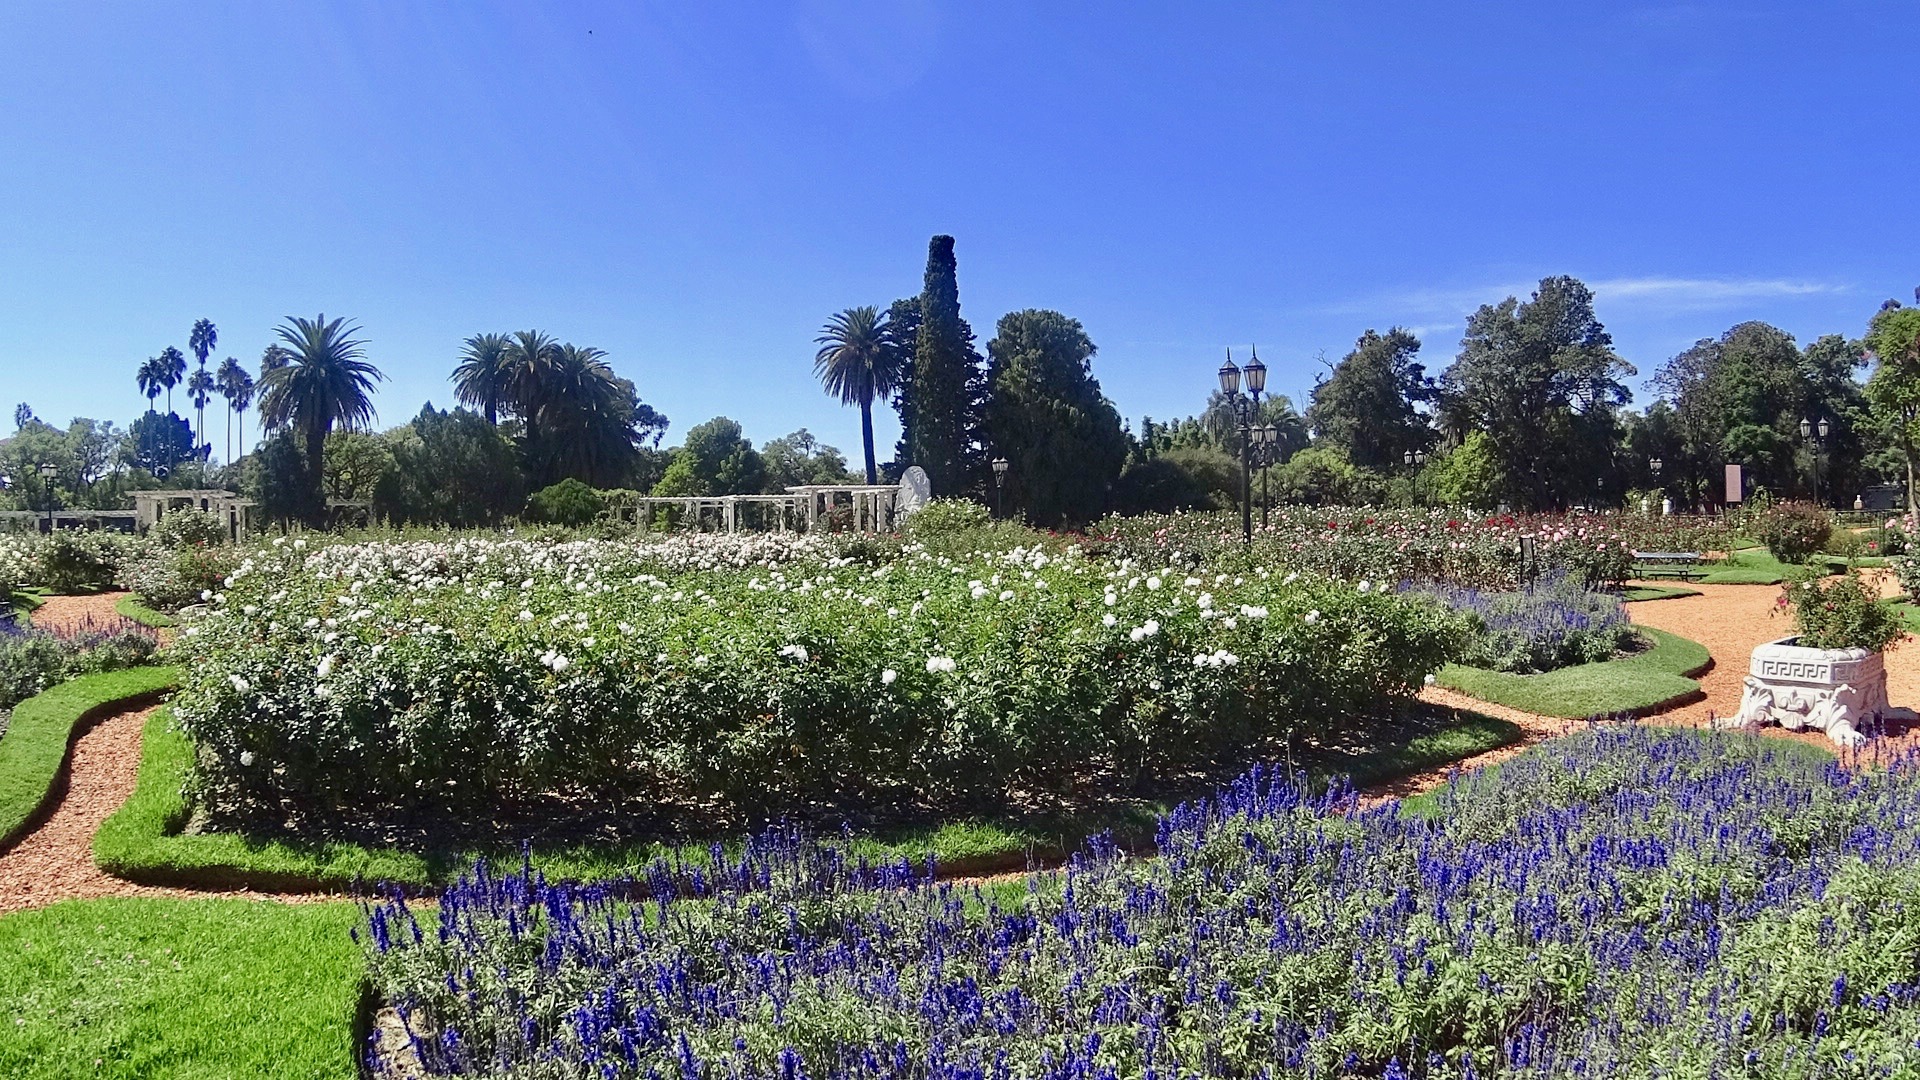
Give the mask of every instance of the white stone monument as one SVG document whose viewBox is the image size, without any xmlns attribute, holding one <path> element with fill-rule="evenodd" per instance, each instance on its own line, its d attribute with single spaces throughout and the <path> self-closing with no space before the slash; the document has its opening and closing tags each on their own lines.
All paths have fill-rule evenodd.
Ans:
<svg viewBox="0 0 1920 1080">
<path fill-rule="evenodd" d="M 1859 726 L 1876 718 L 1914 719 L 1911 710 L 1890 708 L 1887 697 L 1884 655 L 1864 648 L 1822 649 L 1798 646 L 1792 636 L 1760 645 L 1753 651 L 1740 709 L 1734 717 L 1718 720 L 1717 726 L 1744 726 L 1776 722 L 1791 732 L 1806 729 L 1822 730 L 1835 744 L 1852 749 L 1866 742 Z"/>
</svg>

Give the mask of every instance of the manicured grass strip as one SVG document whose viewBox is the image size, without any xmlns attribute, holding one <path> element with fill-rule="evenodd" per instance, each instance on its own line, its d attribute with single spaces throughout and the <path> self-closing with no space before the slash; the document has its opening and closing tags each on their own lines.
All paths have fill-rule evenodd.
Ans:
<svg viewBox="0 0 1920 1080">
<path fill-rule="evenodd" d="M 24 588 L 13 591 L 10 598 L 12 609 L 23 623 L 30 614 L 45 604 L 47 595 L 44 589 L 36 588 Z"/>
<path fill-rule="evenodd" d="M 1706 576 L 1699 580 L 1707 584 L 1778 584 L 1798 568 L 1781 562 L 1762 547 L 1733 551 L 1724 562 L 1707 567 Z"/>
<path fill-rule="evenodd" d="M 137 594 L 129 593 L 117 602 L 115 608 L 117 614 L 138 624 L 155 629 L 174 627 L 178 623 L 173 617 L 146 605 L 143 599 Z"/>
<path fill-rule="evenodd" d="M 75 728 L 84 722 L 158 697 L 177 683 L 179 672 L 171 667 L 142 667 L 78 677 L 17 704 L 4 737 L 0 737 L 0 850 L 10 845 L 22 835 L 44 807 L 67 754 Z"/>
<path fill-rule="evenodd" d="M 296 905 L 240 900 L 111 899 L 68 902 L 0 918 L 0 1075 L 13 1080 L 62 1080 L 73 1077 L 220 1080 L 243 1077 L 277 1080 L 352 1080 L 357 1075 L 355 1022 L 365 962 L 349 931 L 361 918 L 351 903 Z"/>
<path fill-rule="evenodd" d="M 1644 714 L 1690 699 L 1702 691 L 1693 678 L 1712 662 L 1705 646 L 1654 628 L 1640 627 L 1636 630 L 1651 641 L 1653 647 L 1629 657 L 1533 675 L 1518 675 L 1450 664 L 1437 675 L 1439 684 L 1482 700 L 1546 716 L 1575 719 L 1599 715 Z"/>
<path fill-rule="evenodd" d="M 119 877 L 156 884 L 239 887 L 289 891 L 340 888 L 381 881 L 421 889 L 450 881 L 482 857 L 494 863 L 518 863 L 519 848 L 470 848 L 423 853 L 342 842 L 297 842 L 224 833 L 183 833 L 193 811 L 186 790 L 193 758 L 192 743 L 174 725 L 170 711 L 162 708 L 149 719 L 143 737 L 142 761 L 135 793 L 95 834 L 96 864 Z M 1168 807 L 1152 800 L 1131 800 L 1085 812 L 1033 819 L 962 818 L 934 825 L 890 829 L 851 838 L 848 850 L 870 858 L 933 857 L 945 868 L 956 873 L 983 873 L 1022 868 L 1030 857 L 1057 858 L 1077 849 L 1087 837 L 1109 830 L 1127 847 L 1149 846 L 1157 819 Z M 1513 724 L 1477 714 L 1459 712 L 1443 727 L 1396 738 L 1392 727 L 1383 743 L 1359 753 L 1322 753 L 1301 764 L 1318 782 L 1345 773 L 1361 787 L 1465 758 L 1517 741 L 1523 733 Z M 712 840 L 678 846 L 662 841 L 535 846 L 531 858 L 551 879 L 602 880 L 638 874 L 654 859 L 676 853 L 693 862 L 704 861 Z"/>
<path fill-rule="evenodd" d="M 1633 585 L 1623 587 L 1619 590 L 1620 600 L 1629 603 L 1688 597 L 1702 595 L 1698 590 L 1676 586 Z"/>
</svg>

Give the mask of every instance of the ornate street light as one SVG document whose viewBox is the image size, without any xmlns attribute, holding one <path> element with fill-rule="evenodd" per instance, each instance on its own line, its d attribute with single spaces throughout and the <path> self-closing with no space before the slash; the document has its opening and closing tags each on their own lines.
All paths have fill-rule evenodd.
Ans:
<svg viewBox="0 0 1920 1080">
<path fill-rule="evenodd" d="M 1262 483 L 1262 528 L 1268 528 L 1270 507 L 1268 480 L 1269 468 L 1277 462 L 1278 448 L 1278 427 L 1271 424 L 1257 426 L 1252 429 L 1252 437 L 1261 469 Z"/>
<path fill-rule="evenodd" d="M 53 492 L 54 478 L 57 472 L 57 467 L 49 462 L 43 462 L 38 467 L 39 475 L 44 479 L 46 504 L 46 515 L 44 531 L 50 535 L 53 530 Z"/>
<path fill-rule="evenodd" d="M 997 457 L 991 461 L 991 468 L 994 475 L 996 494 L 996 517 L 1004 517 L 1003 494 L 1005 477 L 1010 465 L 1009 461 L 1003 457 Z"/>
<path fill-rule="evenodd" d="M 1814 482 L 1816 503 L 1821 503 L 1821 459 L 1825 455 L 1827 439 L 1831 431 L 1829 418 L 1823 417 L 1815 424 L 1803 417 L 1799 423 L 1798 428 L 1803 439 L 1810 439 L 1814 445 Z"/>
<path fill-rule="evenodd" d="M 1267 368 L 1257 357 L 1257 345 L 1248 363 L 1242 368 L 1233 364 L 1230 347 L 1218 374 L 1221 391 L 1228 398 L 1240 428 L 1243 473 L 1242 482 L 1243 538 L 1251 545 L 1251 479 L 1253 448 L 1253 420 L 1260 396 L 1264 392 Z M 1240 389 L 1243 373 L 1247 392 L 1242 394 Z"/>
</svg>

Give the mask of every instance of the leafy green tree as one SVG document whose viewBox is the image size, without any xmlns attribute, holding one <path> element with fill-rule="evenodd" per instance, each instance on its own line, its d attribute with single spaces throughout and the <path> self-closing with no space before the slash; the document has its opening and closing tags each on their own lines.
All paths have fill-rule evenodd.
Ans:
<svg viewBox="0 0 1920 1080">
<path fill-rule="evenodd" d="M 1488 510 L 1495 507 L 1507 486 L 1493 441 L 1485 432 L 1475 431 L 1469 433 L 1461 445 L 1431 460 L 1422 471 L 1419 485 L 1427 499 L 1442 505 Z"/>
<path fill-rule="evenodd" d="M 311 483 L 316 470 L 309 468 L 299 433 L 289 427 L 281 427 L 263 443 L 259 452 L 249 457 L 244 470 L 244 490 L 255 503 L 265 523 L 283 527 L 294 522 L 320 520 L 324 513 L 318 490 Z"/>
<path fill-rule="evenodd" d="M 1582 414 L 1623 404 L 1631 397 L 1621 380 L 1635 370 L 1614 352 L 1609 334 L 1593 312 L 1591 290 L 1573 277 L 1546 277 L 1526 303 L 1510 297 L 1499 304 L 1483 306 L 1470 317 L 1460 353 L 1441 378 L 1441 389 L 1458 415 L 1455 423 L 1487 434 L 1510 497 L 1520 505 L 1533 508 L 1563 507 L 1591 489 L 1591 462 L 1599 449 L 1581 442 L 1597 426 L 1578 423 Z"/>
<path fill-rule="evenodd" d="M 131 425 L 122 453 L 124 462 L 130 467 L 140 469 L 158 478 L 165 478 L 182 465 L 197 460 L 198 452 L 188 423 L 170 412 L 165 414 L 150 411 Z"/>
<path fill-rule="evenodd" d="M 1377 473 L 1356 466 L 1333 447 L 1313 446 L 1296 454 L 1273 472 L 1273 480 L 1275 501 L 1315 506 L 1376 504 L 1385 501 L 1386 483 Z"/>
<path fill-rule="evenodd" d="M 1341 451 L 1353 465 L 1389 473 L 1401 468 L 1406 453 L 1425 450 L 1432 444 L 1433 434 L 1416 405 L 1432 400 L 1436 392 L 1422 365 L 1415 358 L 1422 344 L 1411 332 L 1395 326 L 1382 336 L 1369 328 L 1358 340 L 1353 350 L 1324 377 L 1316 380 L 1306 422 L 1320 442 Z"/>
<path fill-rule="evenodd" d="M 1920 506 L 1920 490 L 1916 489 L 1916 447 L 1920 445 L 1920 308 L 1896 308 L 1883 308 L 1871 321 L 1863 345 L 1876 362 L 1864 393 L 1875 414 L 1880 417 L 1902 452 L 1905 468 L 1909 514 Z"/>
<path fill-rule="evenodd" d="M 568 477 L 533 494 L 528 501 L 528 516 L 536 521 L 576 527 L 590 524 L 605 510 L 606 500 L 597 490 L 576 478 Z"/>
<path fill-rule="evenodd" d="M 356 431 L 334 431 L 328 435 L 324 449 L 323 474 L 324 493 L 327 498 L 355 501 L 372 499 L 378 486 L 397 465 L 388 440 L 383 437 Z"/>
<path fill-rule="evenodd" d="M 1092 520 L 1105 511 L 1110 488 L 1125 462 L 1128 447 L 1119 416 L 1090 372 L 1096 348 L 1078 321 L 1054 311 L 1026 310 L 1003 315 L 989 344 L 988 387 L 985 427 L 994 453 L 1009 460 L 1005 498 L 1031 521 L 1044 525 L 1077 524 Z"/>
<path fill-rule="evenodd" d="M 815 341 L 821 346 L 815 357 L 815 372 L 829 394 L 860 408 L 866 483 L 878 483 L 872 420 L 872 405 L 876 398 L 884 400 L 896 389 L 899 356 L 888 323 L 874 306 L 851 308 L 832 316 Z"/>
<path fill-rule="evenodd" d="M 912 420 L 910 461 L 926 470 L 934 496 L 953 497 L 971 490 L 977 480 L 980 454 L 978 422 L 980 367 L 971 330 L 960 315 L 953 237 L 939 234 L 930 240 L 912 378 L 908 388 Z"/>
<path fill-rule="evenodd" d="M 397 524 L 441 525 L 458 528 L 493 526 L 517 512 L 525 500 L 525 489 L 518 451 L 498 426 L 464 407 L 441 412 L 428 405 L 408 424 L 382 435 L 395 465 L 373 489 L 375 515 Z"/>
<path fill-rule="evenodd" d="M 225 401 L 228 409 L 227 440 L 227 460 L 232 461 L 232 434 L 233 420 L 236 413 L 241 416 L 241 454 L 245 454 L 244 423 L 244 413 L 251 405 L 255 389 L 254 379 L 234 357 L 228 357 L 221 364 L 216 374 L 216 382 L 218 391 Z"/>
<path fill-rule="evenodd" d="M 1829 505 L 1851 506 L 1853 496 L 1879 477 L 1867 464 L 1877 430 L 1864 387 L 1856 376 L 1865 363 L 1862 344 L 1840 335 L 1825 335 L 1805 345 L 1798 363 L 1807 396 L 1807 416 L 1812 422 L 1826 417 L 1831 424 L 1822 459 L 1818 462 L 1819 485 Z M 1803 458 L 1811 449 L 1802 441 L 1801 450 Z"/>
<path fill-rule="evenodd" d="M 717 417 L 690 429 L 653 493 L 659 496 L 712 496 L 761 492 L 765 484 L 765 463 L 746 438 L 737 422 L 725 417 Z"/>
<path fill-rule="evenodd" d="M 1206 509 L 1213 505 L 1213 495 L 1207 483 L 1172 454 L 1131 461 L 1115 483 L 1112 501 L 1114 511 L 1121 514 L 1166 513 L 1182 510 Z M 1222 458 L 1216 471 L 1223 478 L 1233 473 L 1234 463 L 1213 451 L 1193 450 L 1182 453 L 1212 454 Z"/>
<path fill-rule="evenodd" d="M 371 396 L 374 384 L 385 377 L 365 359 L 365 342 L 353 336 L 359 329 L 340 318 L 329 320 L 322 314 L 311 320 L 290 315 L 276 331 L 291 353 L 291 363 L 267 373 L 261 380 L 261 413 L 274 427 L 291 427 L 303 441 L 303 459 L 309 471 L 307 512 L 310 523 L 321 524 L 324 518 L 323 477 L 325 437 L 337 426 L 352 429 L 364 428 L 375 417 Z"/>
<path fill-rule="evenodd" d="M 505 333 L 481 333 L 466 338 L 453 377 L 456 399 L 463 404 L 478 409 L 489 423 L 497 423 L 501 404 L 510 400 L 512 381 L 512 368 L 509 361 L 511 340 Z"/>
<path fill-rule="evenodd" d="M 837 448 L 820 443 L 807 429 L 802 428 L 792 433 L 769 441 L 759 450 L 765 466 L 764 490 L 769 493 L 782 493 L 792 486 L 824 484 L 846 484 L 854 481 L 845 457 Z"/>
</svg>

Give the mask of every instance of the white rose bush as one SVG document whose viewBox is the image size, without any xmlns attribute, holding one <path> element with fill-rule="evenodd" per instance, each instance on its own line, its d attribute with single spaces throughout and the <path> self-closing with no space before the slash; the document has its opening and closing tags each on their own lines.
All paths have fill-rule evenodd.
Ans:
<svg viewBox="0 0 1920 1080">
<path fill-rule="evenodd" d="M 825 797 L 975 805 L 1026 787 L 1066 784 L 1096 774 L 1131 782 L 1334 724 L 1390 721 L 1397 705 L 1463 646 L 1466 622 L 1436 603 L 1251 565 L 1236 573 L 1086 557 L 1076 546 L 1023 547 L 962 557 L 822 538 L 689 536 L 667 541 L 540 542 L 499 537 L 300 545 L 282 542 L 250 549 L 179 640 L 188 675 L 174 707 L 197 748 L 196 793 L 214 817 L 263 809 L 467 808 L 536 802 L 558 793 L 783 811 Z"/>
</svg>

